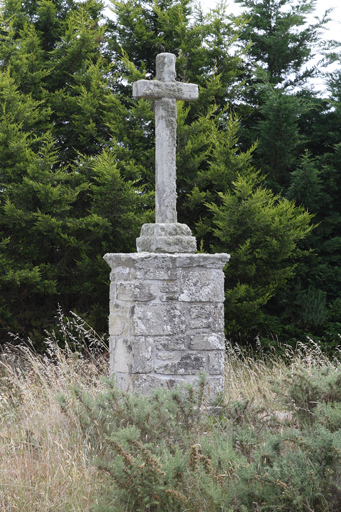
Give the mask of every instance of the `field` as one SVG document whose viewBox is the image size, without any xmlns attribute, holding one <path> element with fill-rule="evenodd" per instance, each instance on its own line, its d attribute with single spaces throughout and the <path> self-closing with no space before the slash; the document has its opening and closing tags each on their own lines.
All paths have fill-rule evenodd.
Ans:
<svg viewBox="0 0 341 512">
<path fill-rule="evenodd" d="M 277 511 L 338 512 L 341 508 L 341 377 L 340 352 L 332 360 L 324 356 L 319 347 L 311 342 L 283 352 L 281 356 L 260 353 L 249 355 L 240 350 L 228 348 L 226 368 L 226 390 L 215 408 L 206 411 L 204 376 L 197 388 L 158 393 L 150 400 L 121 394 L 108 379 L 108 357 L 104 342 L 78 318 L 61 320 L 59 332 L 46 335 L 47 353 L 43 356 L 36 354 L 27 342 L 2 352 L 0 375 L 0 512 L 135 511 L 224 511 L 228 512 Z M 62 336 L 64 349 L 57 342 Z"/>
</svg>

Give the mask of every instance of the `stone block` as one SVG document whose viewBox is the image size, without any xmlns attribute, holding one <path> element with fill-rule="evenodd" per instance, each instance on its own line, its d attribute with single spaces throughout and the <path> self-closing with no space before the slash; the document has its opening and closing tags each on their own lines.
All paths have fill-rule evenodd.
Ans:
<svg viewBox="0 0 341 512">
<path fill-rule="evenodd" d="M 140 338 L 138 342 L 134 341 L 132 352 L 132 364 L 130 370 L 132 374 L 146 373 L 147 374 L 153 371 L 153 358 L 152 360 L 153 352 L 153 340 L 150 338 Z"/>
<path fill-rule="evenodd" d="M 160 296 L 160 301 L 163 302 L 178 300 L 179 296 L 181 292 L 181 284 L 179 275 L 177 275 L 178 279 L 168 280 L 162 281 L 157 284 L 159 284 Z M 180 274 L 177 271 L 176 274 Z"/>
<path fill-rule="evenodd" d="M 222 374 L 221 376 L 213 377 L 209 377 L 208 380 L 208 385 L 207 390 L 208 398 L 212 400 L 212 399 L 216 398 L 218 394 L 223 392 L 224 390 L 225 384 L 224 377 Z"/>
<path fill-rule="evenodd" d="M 195 304 L 188 307 L 189 313 L 189 327 L 192 329 L 201 329 L 206 328 L 207 330 L 210 326 L 211 315 L 214 311 L 212 305 L 199 305 Z"/>
<path fill-rule="evenodd" d="M 196 239 L 192 235 L 190 228 L 187 225 L 178 223 L 157 223 L 153 224 L 144 224 L 141 229 L 141 236 L 136 240 L 137 250 L 140 253 L 194 253 L 196 252 Z"/>
<path fill-rule="evenodd" d="M 115 297 L 117 301 L 133 301 L 134 297 L 134 283 L 130 281 L 125 281 L 127 282 L 121 282 L 117 284 L 116 283 L 115 292 Z"/>
<path fill-rule="evenodd" d="M 126 267 L 125 265 L 120 264 L 117 266 L 112 267 L 112 270 L 110 276 L 112 284 L 118 281 L 122 282 L 123 281 L 131 281 L 134 277 L 134 269 L 130 267 Z"/>
<path fill-rule="evenodd" d="M 180 291 L 180 285 L 179 280 L 174 279 L 172 280 L 167 279 L 167 280 L 161 282 L 159 286 L 160 292 L 163 293 L 176 293 Z"/>
<path fill-rule="evenodd" d="M 154 291 L 155 286 L 154 284 L 146 281 L 142 282 L 137 282 L 125 281 L 123 282 L 118 282 L 114 288 L 113 293 L 117 301 L 127 302 L 140 301 L 145 302 L 154 300 L 157 296 L 157 292 Z"/>
<path fill-rule="evenodd" d="M 223 302 L 224 298 L 224 289 L 222 276 L 217 271 L 210 269 L 198 271 L 197 269 L 192 270 L 181 271 L 182 277 L 181 290 L 183 291 L 179 297 L 179 301 L 190 302 Z"/>
<path fill-rule="evenodd" d="M 229 260 L 230 256 L 224 253 L 216 254 L 186 254 L 180 253 L 176 254 L 136 253 L 127 254 L 125 253 L 109 253 L 104 256 L 105 260 L 112 269 L 112 280 L 116 275 L 130 278 L 132 276 L 138 276 L 134 273 L 139 270 L 144 273 L 139 275 L 139 279 L 146 271 L 158 269 L 165 272 L 165 276 L 171 270 L 199 267 L 206 269 L 215 269 L 221 272 L 224 267 Z"/>
<path fill-rule="evenodd" d="M 189 337 L 188 348 L 191 350 L 225 350 L 225 338 L 223 333 L 214 333 L 209 329 L 206 331 L 199 332 Z"/>
<path fill-rule="evenodd" d="M 131 324 L 131 320 L 132 312 L 131 307 L 127 306 L 122 306 L 116 302 L 110 301 L 109 331 L 109 335 L 127 335 L 129 331 L 129 328 Z"/>
<path fill-rule="evenodd" d="M 112 368 L 115 373 L 130 373 L 132 360 L 132 348 L 129 344 L 129 342 L 127 339 L 120 337 L 115 337 L 114 341 L 111 337 L 111 357 L 112 359 L 111 364 Z"/>
<path fill-rule="evenodd" d="M 191 353 L 186 351 L 187 352 L 164 352 L 166 353 L 159 352 L 155 361 L 155 372 L 160 374 L 175 375 L 197 375 L 205 371 L 206 367 L 206 355 L 195 352 Z"/>
<path fill-rule="evenodd" d="M 138 303 L 135 305 L 134 318 L 134 329 L 135 335 L 150 335 L 154 336 L 167 335 L 174 335 L 182 332 L 185 328 L 183 317 L 180 306 L 177 304 L 142 304 Z"/>
<path fill-rule="evenodd" d="M 214 305 L 214 310 L 210 320 L 210 327 L 212 332 L 217 333 L 224 333 L 224 307 L 223 303 L 219 303 L 219 304 Z"/>
<path fill-rule="evenodd" d="M 154 390 L 159 389 L 165 389 L 169 390 L 185 384 L 194 384 L 197 379 L 197 377 L 193 375 L 191 376 L 179 376 L 171 375 L 173 376 L 161 375 L 152 375 L 136 374 L 131 376 L 131 380 L 133 389 L 138 391 L 145 395 L 151 394 Z"/>
<path fill-rule="evenodd" d="M 187 349 L 190 337 L 185 335 L 181 335 L 161 336 L 156 336 L 152 338 L 151 337 L 151 341 L 154 345 L 156 351 L 182 351 Z"/>
<path fill-rule="evenodd" d="M 137 269 L 136 272 L 135 277 L 137 281 L 142 280 L 142 281 L 147 280 L 163 281 L 172 280 L 176 281 L 177 277 L 177 269 L 160 268 L 151 266 L 151 267 L 144 269 L 145 270 Z"/>
<path fill-rule="evenodd" d="M 121 315 L 116 314 L 114 315 L 110 315 L 109 322 L 109 335 L 112 335 L 117 336 L 121 335 L 127 330 L 128 326 L 127 318 L 125 316 L 121 316 Z"/>
<path fill-rule="evenodd" d="M 201 254 L 190 255 L 192 254 L 178 254 L 174 255 L 174 263 L 177 268 L 185 269 L 186 268 L 193 269 L 194 267 L 198 268 L 207 269 L 214 269 L 221 272 L 226 264 L 229 260 L 230 256 L 224 253 L 216 254 L 205 254 L 199 253 Z"/>
<path fill-rule="evenodd" d="M 189 314 L 189 327 L 193 329 L 197 329 L 210 328 L 212 316 L 216 314 L 215 305 L 209 304 L 191 304 L 187 307 Z"/>
<path fill-rule="evenodd" d="M 217 351 L 210 351 L 208 354 L 208 371 L 210 375 L 222 375 L 224 374 L 225 366 L 225 352 L 221 350 Z"/>
<path fill-rule="evenodd" d="M 153 301 L 157 296 L 157 286 L 152 283 L 145 282 L 141 283 L 135 283 L 134 294 L 134 300 L 146 302 L 147 301 Z"/>
<path fill-rule="evenodd" d="M 191 329 L 210 329 L 214 333 L 224 333 L 224 310 L 222 304 L 210 304 L 189 304 L 188 309 L 189 321 L 188 319 L 189 324 L 188 324 Z"/>
</svg>

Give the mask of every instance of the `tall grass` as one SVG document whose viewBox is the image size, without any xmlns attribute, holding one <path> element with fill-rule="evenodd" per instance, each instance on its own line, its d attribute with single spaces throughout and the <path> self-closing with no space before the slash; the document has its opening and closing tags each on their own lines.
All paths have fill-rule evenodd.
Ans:
<svg viewBox="0 0 341 512">
<path fill-rule="evenodd" d="M 89 462 L 89 448 L 80 428 L 77 414 L 66 417 L 62 412 L 56 397 L 63 392 L 68 392 L 76 385 L 91 395 L 95 395 L 103 387 L 102 376 L 108 374 L 108 361 L 104 341 L 100 338 L 77 317 L 65 319 L 59 311 L 58 331 L 48 334 L 46 338 L 47 352 L 43 356 L 35 353 L 29 343 L 22 343 L 16 347 L 5 347 L 1 353 L 0 375 L 0 506 L 1 512 L 66 511 L 90 511 L 95 497 L 99 492 L 103 475 Z M 58 341 L 63 343 L 64 349 L 60 348 Z"/>
<path fill-rule="evenodd" d="M 41 355 L 35 353 L 29 341 L 14 347 L 4 347 L 0 357 L 0 512 L 92 511 L 105 486 L 109 485 L 108 474 L 98 469 L 94 462 L 90 436 L 85 435 L 74 389 L 95 399 L 107 387 L 103 379 L 108 373 L 108 355 L 105 340 L 101 338 L 77 316 L 65 318 L 59 310 L 57 330 L 46 335 L 47 354 Z M 340 366 L 339 352 L 333 361 L 325 357 L 317 344 L 310 342 L 298 346 L 297 350 L 287 349 L 284 355 L 280 356 L 259 353 L 254 356 L 228 346 L 227 356 L 225 400 L 227 405 L 240 401 L 252 402 L 278 414 L 283 406 L 271 383 L 278 382 L 286 375 L 301 369 L 309 373 L 321 367 L 336 369 Z M 68 408 L 68 414 L 64 414 L 57 399 L 62 394 L 66 394 L 75 406 Z M 116 510 L 126 510 L 117 506 Z"/>
<path fill-rule="evenodd" d="M 281 403 L 278 396 L 274 391 L 272 383 L 282 381 L 284 376 L 292 375 L 299 370 L 305 370 L 310 373 L 314 370 L 322 367 L 335 368 L 339 367 L 341 360 L 341 348 L 336 349 L 333 359 L 323 353 L 319 344 L 307 336 L 306 343 L 298 342 L 295 349 L 291 346 L 282 346 L 279 354 L 268 351 L 264 352 L 259 345 L 258 350 L 253 350 L 227 345 L 227 349 L 225 381 L 226 385 L 225 396 L 227 403 L 237 400 L 248 400 L 260 404 L 266 405 L 272 409 L 281 408 Z"/>
</svg>

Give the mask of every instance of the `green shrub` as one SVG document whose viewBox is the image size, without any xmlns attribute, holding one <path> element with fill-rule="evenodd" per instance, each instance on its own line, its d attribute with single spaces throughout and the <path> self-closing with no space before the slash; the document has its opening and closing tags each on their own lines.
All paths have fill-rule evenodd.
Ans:
<svg viewBox="0 0 341 512">
<path fill-rule="evenodd" d="M 111 380 L 107 382 L 107 389 L 93 398 L 77 389 L 59 399 L 63 409 L 68 415 L 76 406 L 87 445 L 91 446 L 93 461 L 111 478 L 112 486 L 104 488 L 98 500 L 97 511 L 166 512 L 261 512 L 266 511 L 297 512 L 336 512 L 340 510 L 341 496 L 341 423 L 340 366 L 323 367 L 298 372 L 290 379 L 284 377 L 276 392 L 284 398 L 285 408 L 280 413 L 255 404 L 251 400 L 233 401 L 212 413 L 207 407 L 204 377 L 194 386 L 172 390 L 159 390 L 148 398 L 119 391 Z"/>
<path fill-rule="evenodd" d="M 76 389 L 79 411 L 85 435 L 92 447 L 99 468 L 110 474 L 113 481 L 113 488 L 107 493 L 99 510 L 118 510 L 109 506 L 110 495 L 119 496 L 120 504 L 125 504 L 131 511 L 178 511 L 221 510 L 225 503 L 230 477 L 234 468 L 245 462 L 244 457 L 237 454 L 223 429 L 219 429 L 220 421 L 203 412 L 205 401 L 204 390 L 205 382 L 202 378 L 197 386 L 174 391 L 158 390 L 150 399 L 118 391 L 112 381 L 108 381 L 107 392 L 101 394 L 95 399 L 85 395 Z M 66 412 L 73 402 L 70 397 L 64 396 L 59 399 L 63 408 Z M 207 435 L 213 431 L 217 432 L 215 438 Z"/>
<path fill-rule="evenodd" d="M 292 410 L 297 417 L 299 421 L 311 426 L 322 413 L 335 417 L 335 408 L 338 410 L 341 403 L 341 372 L 340 365 L 336 368 L 331 365 L 320 368 L 313 368 L 310 370 L 300 368 L 296 371 L 290 372 L 277 387 L 277 391 L 282 394 L 284 401 Z"/>
</svg>

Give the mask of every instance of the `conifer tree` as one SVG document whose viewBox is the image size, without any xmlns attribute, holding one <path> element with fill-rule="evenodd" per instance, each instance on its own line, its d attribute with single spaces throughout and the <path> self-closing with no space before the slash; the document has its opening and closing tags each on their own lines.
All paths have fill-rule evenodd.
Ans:
<svg viewBox="0 0 341 512">
<path fill-rule="evenodd" d="M 305 116 L 314 106 L 316 98 L 307 86 L 308 80 L 321 75 L 323 50 L 321 40 L 321 35 L 329 20 L 328 16 L 331 11 L 326 11 L 323 17 L 314 23 L 308 23 L 308 17 L 313 14 L 316 6 L 316 0 L 237 0 L 245 9 L 245 15 L 249 15 L 249 21 L 242 30 L 241 38 L 252 43 L 247 58 L 247 71 L 245 77 L 248 88 L 245 95 L 246 105 L 243 110 L 246 114 L 243 121 L 242 140 L 249 144 L 259 139 L 259 145 L 254 156 L 256 165 L 268 176 L 268 185 L 278 191 L 288 188 L 290 173 L 298 163 L 304 149 L 303 145 L 306 140 L 298 129 L 299 118 Z M 312 63 L 319 55 L 321 60 L 318 67 Z M 325 43 L 325 50 L 329 47 L 329 43 Z"/>
<path fill-rule="evenodd" d="M 198 237 L 201 250 L 231 251 L 233 259 L 227 319 L 229 332 L 234 336 L 241 332 L 250 339 L 251 326 L 264 324 L 264 308 L 281 286 L 287 287 L 297 254 L 296 244 L 309 230 L 309 215 L 266 190 L 250 162 L 256 146 L 244 140 L 244 150 L 239 135 L 240 121 L 231 109 L 241 102 L 245 72 L 244 56 L 249 44 L 237 42 L 244 22 L 228 16 L 223 4 L 205 16 L 190 0 L 129 0 L 112 2 L 116 18 L 106 24 L 102 14 L 102 4 L 94 0 L 73 3 L 48 0 L 23 2 L 4 0 L 1 19 L 0 52 L 1 94 L 4 107 L 0 115 L 0 179 L 1 287 L 2 291 L 1 316 L 2 334 L 10 330 L 32 335 L 51 325 L 58 303 L 67 311 L 71 309 L 85 315 L 95 328 L 106 330 L 108 299 L 108 269 L 102 258 L 106 252 L 135 251 L 135 239 L 143 222 L 152 220 L 154 181 L 154 123 L 153 102 L 131 98 L 131 82 L 137 79 L 154 77 L 155 55 L 161 51 L 171 51 L 177 55 L 178 80 L 199 83 L 200 99 L 188 105 L 178 102 L 178 221 L 187 223 Z M 248 209 L 251 218 L 264 220 L 264 232 L 249 228 L 243 232 L 242 249 L 236 232 L 243 226 L 244 211 Z M 257 278 L 244 275 L 253 269 L 247 250 L 248 243 L 256 255 Z M 247 197 L 239 197 L 240 188 L 248 190 Z M 270 249 L 275 251 L 276 257 L 271 267 Z M 235 232 L 228 230 L 230 216 Z"/>
<path fill-rule="evenodd" d="M 309 213 L 302 208 L 295 207 L 294 203 L 275 195 L 269 190 L 259 185 L 259 174 L 252 170 L 247 176 L 238 175 L 231 187 L 222 197 L 222 205 L 211 204 L 210 208 L 214 215 L 215 235 L 220 240 L 215 248 L 233 247 L 231 260 L 225 271 L 227 284 L 225 301 L 226 326 L 228 338 L 233 341 L 252 343 L 257 336 L 268 336 L 275 320 L 266 314 L 266 306 L 277 291 L 285 288 L 288 282 L 295 274 L 295 266 L 301 254 L 298 244 L 311 230 Z"/>
<path fill-rule="evenodd" d="M 108 269 L 102 257 L 108 251 L 132 251 L 143 216 L 139 186 L 123 176 L 124 168 L 132 176 L 130 160 L 117 167 L 114 138 L 122 129 L 120 121 L 125 109 L 111 91 L 107 77 L 109 66 L 101 54 L 104 29 L 99 23 L 102 5 L 91 0 L 76 5 L 48 1 L 23 3 L 10 0 L 4 2 L 2 9 L 0 45 L 0 90 L 2 109 L 0 115 L 0 157 L 1 311 L 1 339 L 6 340 L 8 331 L 38 337 L 53 323 L 58 303 L 67 311 L 71 309 L 84 314 L 97 329 L 106 330 L 108 291 Z M 146 195 L 143 199 L 147 209 L 149 199 Z M 51 32 L 45 27 L 51 21 Z"/>
<path fill-rule="evenodd" d="M 315 12 L 317 0 L 237 0 L 245 10 L 245 14 L 250 18 L 243 30 L 240 38 L 253 41 L 248 56 L 252 74 L 259 66 L 267 73 L 269 82 L 274 85 L 281 85 L 282 89 L 292 86 L 304 85 L 309 77 L 316 75 L 317 71 L 316 67 L 311 63 L 313 58 L 321 49 L 319 47 L 322 30 L 328 21 L 329 9 L 321 19 L 312 24 L 307 24 L 308 16 Z"/>
</svg>

